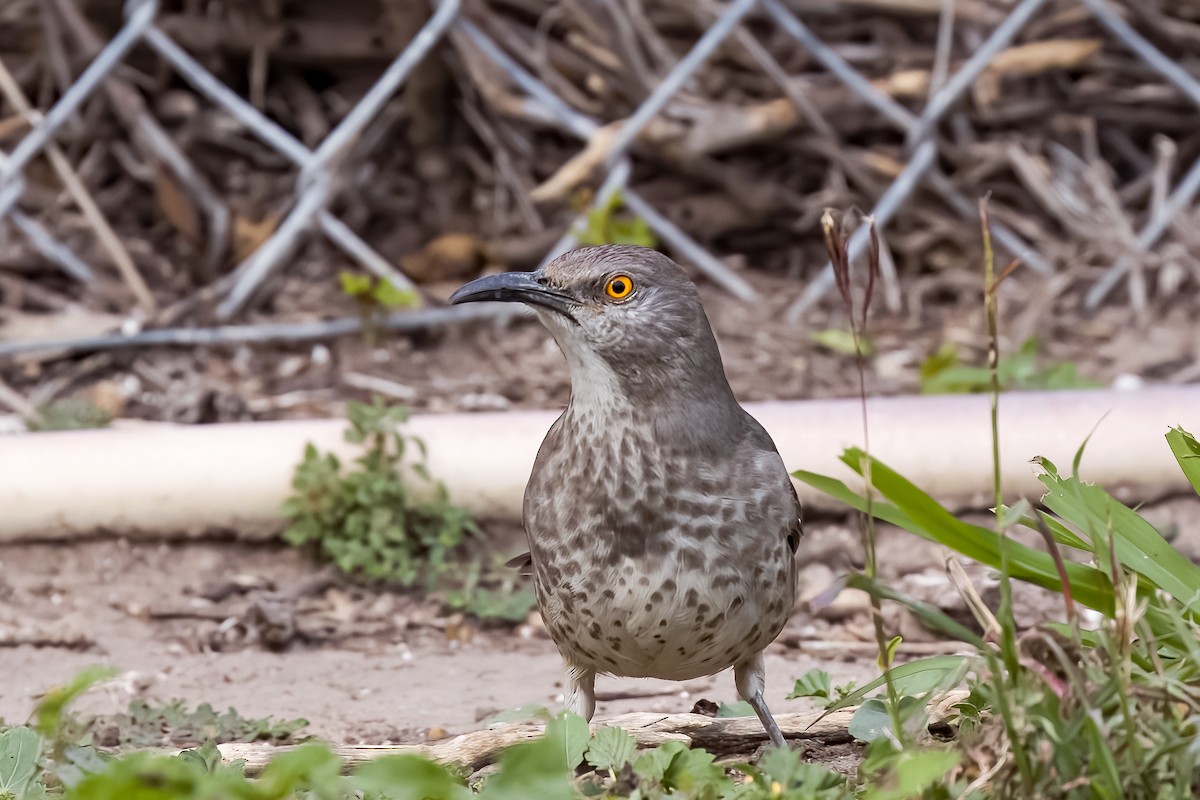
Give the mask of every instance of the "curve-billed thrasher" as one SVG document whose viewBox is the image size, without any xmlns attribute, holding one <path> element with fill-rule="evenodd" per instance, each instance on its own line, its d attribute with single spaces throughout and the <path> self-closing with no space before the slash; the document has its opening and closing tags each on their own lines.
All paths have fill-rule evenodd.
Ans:
<svg viewBox="0 0 1200 800">
<path fill-rule="evenodd" d="M 775 639 L 792 613 L 796 581 L 794 555 L 802 532 L 799 501 L 784 463 L 765 429 L 738 404 L 726 379 L 718 348 L 695 286 L 672 260 L 652 249 L 630 246 L 599 246 L 570 251 L 539 271 L 496 274 L 472 281 L 454 293 L 451 303 L 491 300 L 522 302 L 532 307 L 566 356 L 571 376 L 571 400 L 540 447 L 524 497 L 523 517 L 530 547 L 523 566 L 531 568 L 539 609 L 568 670 L 567 708 L 590 720 L 595 710 L 594 680 L 597 673 L 688 681 L 733 666 L 738 692 L 755 710 L 774 745 L 785 741 L 764 700 L 763 648 Z"/>
</svg>

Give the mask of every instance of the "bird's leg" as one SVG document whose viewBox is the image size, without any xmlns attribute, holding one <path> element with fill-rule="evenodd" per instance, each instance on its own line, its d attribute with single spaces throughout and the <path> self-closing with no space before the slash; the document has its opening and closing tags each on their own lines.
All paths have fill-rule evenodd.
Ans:
<svg viewBox="0 0 1200 800">
<path fill-rule="evenodd" d="M 582 717 L 589 723 L 594 715 L 596 702 L 594 686 L 595 672 L 581 667 L 567 666 L 567 688 L 565 704 L 565 709 Z"/>
<path fill-rule="evenodd" d="M 734 669 L 735 683 L 740 696 L 752 706 L 773 745 L 786 748 L 786 742 L 780 729 L 774 719 L 764 700 L 765 680 L 765 668 L 762 651 L 760 651 L 752 657 L 736 665 Z"/>
</svg>

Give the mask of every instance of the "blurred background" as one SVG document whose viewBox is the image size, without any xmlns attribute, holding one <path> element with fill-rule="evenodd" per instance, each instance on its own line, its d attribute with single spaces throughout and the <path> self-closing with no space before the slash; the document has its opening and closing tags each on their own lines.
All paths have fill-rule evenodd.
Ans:
<svg viewBox="0 0 1200 800">
<path fill-rule="evenodd" d="M 194 422 L 319 415 L 379 387 L 414 407 L 450 411 L 561 404 L 568 388 L 561 360 L 528 321 L 498 330 L 466 319 L 502 311 L 441 312 L 451 289 L 485 270 L 532 268 L 568 242 L 635 241 L 660 247 L 692 268 L 703 287 L 736 390 L 743 399 L 846 395 L 853 387 L 839 299 L 832 286 L 818 222 L 825 208 L 873 214 L 884 236 L 884 267 L 874 304 L 872 387 L 877 393 L 918 392 L 940 367 L 982 363 L 980 198 L 988 193 L 1000 265 L 1023 259 L 1004 289 L 1002 331 L 1017 383 L 1191 382 L 1198 373 L 1193 195 L 1200 180 L 1195 122 L 1200 85 L 1189 73 L 1200 31 L 1189 3 L 884 0 L 809 3 L 477 2 L 153 2 L 6 0 L 0 12 L 0 186 L 0 376 L 35 409 L 72 397 L 99 406 L 95 413 Z M 236 323 L 261 328 L 209 333 L 221 347 L 197 347 L 176 328 L 218 328 Z M 371 321 L 392 313 L 400 335 L 371 336 Z"/>
</svg>

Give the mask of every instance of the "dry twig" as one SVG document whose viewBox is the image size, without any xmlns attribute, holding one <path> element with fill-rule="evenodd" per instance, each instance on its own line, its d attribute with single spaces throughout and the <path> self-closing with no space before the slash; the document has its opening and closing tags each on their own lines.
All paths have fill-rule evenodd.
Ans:
<svg viewBox="0 0 1200 800">
<path fill-rule="evenodd" d="M 718 754 L 749 752 L 767 740 L 761 725 L 754 717 L 717 718 L 696 714 L 656 714 L 643 712 L 626 714 L 606 720 L 596 720 L 594 724 L 621 728 L 630 733 L 640 747 L 656 747 L 668 741 L 677 741 Z M 524 723 L 468 733 L 446 740 L 424 745 L 347 745 L 333 748 L 347 771 L 378 757 L 397 754 L 419 754 L 445 764 L 457 765 L 472 772 L 495 762 L 499 755 L 512 746 L 538 738 L 545 729 L 540 724 Z M 827 714 L 819 711 L 776 715 L 776 721 L 788 740 L 811 740 L 829 743 L 852 741 L 846 727 L 857 708 L 847 708 Z M 219 744 L 223 760 L 227 762 L 244 758 L 247 775 L 259 774 L 272 757 L 295 748 L 255 744 Z M 965 698 L 966 692 L 954 692 L 931 708 L 930 725 L 942 722 L 950 717 L 954 704 Z"/>
</svg>

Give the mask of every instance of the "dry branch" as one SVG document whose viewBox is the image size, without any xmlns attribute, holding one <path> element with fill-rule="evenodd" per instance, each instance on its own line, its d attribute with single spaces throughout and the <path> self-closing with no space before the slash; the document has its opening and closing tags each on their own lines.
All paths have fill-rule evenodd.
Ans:
<svg viewBox="0 0 1200 800">
<path fill-rule="evenodd" d="M 46 154 L 64 186 L 84 214 L 132 293 L 146 312 L 154 313 L 157 309 L 154 297 L 126 249 L 78 175 L 56 143 L 52 142 L 47 145 Z M 34 110 L 24 92 L 4 64 L 0 61 L 0 92 L 25 118 L 32 127 L 40 118 L 40 112 Z"/>
<path fill-rule="evenodd" d="M 766 736 L 760 722 L 754 717 L 718 718 L 691 713 L 663 714 L 636 712 L 593 722 L 593 727 L 608 726 L 621 728 L 631 734 L 641 748 L 655 747 L 670 741 L 677 741 L 718 754 L 747 753 L 766 742 Z M 381 756 L 404 754 L 421 755 L 447 765 L 455 765 L 472 772 L 493 763 L 508 748 L 537 738 L 545 731 L 542 724 L 521 723 L 490 730 L 469 732 L 450 739 L 429 744 L 407 745 L 341 745 L 333 748 L 347 772 Z M 816 741 L 832 744 L 853 741 L 846 728 L 857 708 L 847 708 L 827 714 L 819 711 L 775 715 L 784 737 L 792 741 Z M 246 775 L 258 775 L 271 759 L 296 747 L 253 743 L 231 743 L 218 746 L 225 763 L 244 758 Z M 966 692 L 954 691 L 931 708 L 930 725 L 941 724 L 950 719 L 953 705 L 965 698 Z"/>
</svg>

